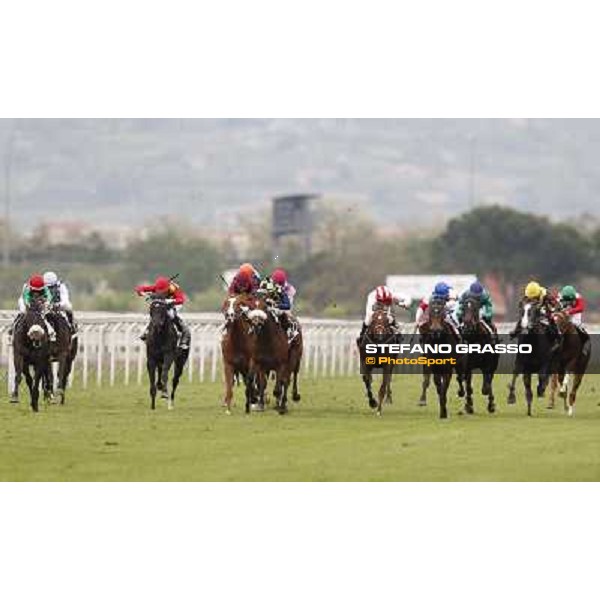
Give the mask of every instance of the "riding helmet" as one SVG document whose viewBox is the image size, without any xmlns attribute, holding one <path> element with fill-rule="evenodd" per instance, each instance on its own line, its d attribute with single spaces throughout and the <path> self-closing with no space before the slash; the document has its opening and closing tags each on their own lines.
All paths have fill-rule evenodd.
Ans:
<svg viewBox="0 0 600 600">
<path fill-rule="evenodd" d="M 29 282 L 29 288 L 33 291 L 39 291 L 43 290 L 45 286 L 43 277 L 39 274 L 35 274 L 30 277 Z"/>
</svg>

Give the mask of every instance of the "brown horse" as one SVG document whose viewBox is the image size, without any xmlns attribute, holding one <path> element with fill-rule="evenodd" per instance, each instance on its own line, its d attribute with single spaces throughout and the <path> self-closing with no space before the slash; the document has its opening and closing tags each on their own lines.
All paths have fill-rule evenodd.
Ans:
<svg viewBox="0 0 600 600">
<path fill-rule="evenodd" d="M 359 351 L 361 359 L 361 363 L 364 370 L 362 377 L 365 387 L 369 404 L 372 409 L 377 409 L 377 415 L 381 417 L 383 401 L 386 400 L 391 404 L 392 392 L 391 385 L 393 366 L 388 363 L 380 367 L 373 365 L 366 364 L 366 344 L 373 343 L 395 343 L 397 337 L 392 328 L 388 309 L 378 309 L 373 312 L 371 322 L 366 331 L 359 344 Z M 378 394 L 378 401 L 375 400 L 372 390 L 372 386 L 373 376 L 372 372 L 374 368 L 381 368 L 382 372 L 382 378 Z"/>
<path fill-rule="evenodd" d="M 224 366 L 225 394 L 223 401 L 227 414 L 230 414 L 232 405 L 234 380 L 241 376 L 245 384 L 246 406 L 247 413 L 252 402 L 254 384 L 251 369 L 251 354 L 252 350 L 251 329 L 251 322 L 248 317 L 248 313 L 254 305 L 254 298 L 246 293 L 226 299 L 223 308 L 225 319 L 225 326 L 221 342 L 221 348 Z"/>
<path fill-rule="evenodd" d="M 451 327 L 445 320 L 445 304 L 440 301 L 432 300 L 429 306 L 428 313 L 428 319 L 419 326 L 420 340 L 421 344 L 448 344 L 454 348 L 458 340 Z M 447 398 L 448 390 L 452 377 L 455 366 L 448 362 L 444 362 L 444 364 L 432 365 L 430 368 L 438 396 L 440 407 L 440 418 L 444 419 L 448 417 L 447 406 Z M 428 358 L 438 358 L 443 359 L 456 358 L 455 354 L 451 353 L 447 354 L 434 355 L 428 354 Z"/>
<path fill-rule="evenodd" d="M 275 374 L 275 388 L 273 394 L 277 400 L 275 409 L 281 414 L 287 413 L 287 395 L 290 373 L 289 348 L 287 335 L 280 323 L 279 319 L 268 298 L 259 298 L 254 300 L 254 307 L 247 313 L 252 325 L 251 330 L 251 358 L 250 369 L 256 380 L 259 408 L 264 408 L 266 389 L 269 374 L 272 370 Z M 246 413 L 250 411 L 250 401 L 247 396 Z"/>
<path fill-rule="evenodd" d="M 554 319 L 561 334 L 561 340 L 560 347 L 553 362 L 549 403 L 548 408 L 554 409 L 556 389 L 560 385 L 559 396 L 564 399 L 564 408 L 569 416 L 573 415 L 577 392 L 587 368 L 591 355 L 591 342 L 589 336 L 586 332 L 578 330 L 565 312 L 559 312 L 554 314 Z"/>
</svg>

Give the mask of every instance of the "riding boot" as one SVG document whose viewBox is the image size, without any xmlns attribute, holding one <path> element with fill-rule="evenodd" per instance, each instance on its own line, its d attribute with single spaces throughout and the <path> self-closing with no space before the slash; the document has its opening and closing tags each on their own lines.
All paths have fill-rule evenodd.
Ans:
<svg viewBox="0 0 600 600">
<path fill-rule="evenodd" d="M 184 349 L 189 349 L 191 340 L 191 332 L 189 328 L 177 313 L 173 318 L 173 321 L 180 334 L 179 348 Z"/>
<path fill-rule="evenodd" d="M 401 343 L 401 330 L 397 322 L 395 320 L 390 324 L 393 334 L 393 343 L 397 344 Z"/>
<path fill-rule="evenodd" d="M 142 334 L 139 339 L 144 342 L 146 342 L 149 330 L 149 325 L 147 325 L 142 333 Z"/>
</svg>

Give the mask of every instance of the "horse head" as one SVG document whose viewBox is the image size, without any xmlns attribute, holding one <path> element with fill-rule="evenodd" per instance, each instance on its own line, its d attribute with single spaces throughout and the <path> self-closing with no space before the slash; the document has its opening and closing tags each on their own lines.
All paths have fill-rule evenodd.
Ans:
<svg viewBox="0 0 600 600">
<path fill-rule="evenodd" d="M 150 322 L 150 327 L 158 331 L 162 330 L 166 325 L 168 321 L 168 312 L 170 307 L 164 299 L 156 298 L 150 300 L 149 308 Z"/>
<path fill-rule="evenodd" d="M 558 329 L 561 334 L 571 333 L 575 331 L 575 327 L 571 321 L 568 314 L 564 311 L 559 311 L 554 313 L 552 317 L 556 324 Z"/>
<path fill-rule="evenodd" d="M 538 301 L 531 301 L 525 303 L 522 310 L 520 325 L 522 330 L 528 332 L 532 332 L 538 328 L 539 330 L 541 314 L 541 307 Z"/>
<path fill-rule="evenodd" d="M 445 331 L 445 302 L 438 300 L 432 300 L 428 309 L 428 319 L 427 324 L 430 333 L 439 335 Z"/>
<path fill-rule="evenodd" d="M 252 324 L 254 329 L 258 331 L 264 326 L 267 321 L 269 316 L 268 311 L 268 305 L 264 299 L 256 298 L 252 304 L 253 304 L 252 308 L 246 313 L 246 315 Z"/>
<path fill-rule="evenodd" d="M 480 309 L 481 305 L 479 299 L 472 297 L 468 297 L 464 302 L 464 306 L 462 322 L 462 328 L 465 333 L 471 333 L 477 330 L 480 323 Z"/>
<path fill-rule="evenodd" d="M 46 332 L 44 328 L 39 324 L 35 323 L 28 328 L 27 333 L 27 337 L 35 348 L 41 347 L 44 342 L 46 338 Z"/>
</svg>

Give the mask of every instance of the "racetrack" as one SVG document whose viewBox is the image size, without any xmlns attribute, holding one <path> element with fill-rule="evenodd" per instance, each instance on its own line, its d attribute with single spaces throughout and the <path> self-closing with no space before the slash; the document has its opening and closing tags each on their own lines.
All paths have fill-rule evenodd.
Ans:
<svg viewBox="0 0 600 600">
<path fill-rule="evenodd" d="M 417 406 L 421 377 L 408 375 L 394 378 L 394 404 L 385 407 L 382 419 L 375 416 L 367 406 L 359 376 L 330 379 L 304 379 L 301 386 L 302 400 L 297 406 L 290 401 L 290 414 L 281 417 L 273 411 L 244 415 L 241 387 L 236 390 L 236 405 L 230 417 L 220 408 L 221 384 L 182 383 L 175 411 L 169 412 L 161 401 L 153 414 L 149 409 L 146 387 L 124 386 L 69 390 L 66 406 L 42 406 L 39 414 L 30 413 L 23 385 L 20 405 L 10 405 L 4 396 L 0 403 L 0 480 L 124 480 L 275 481 L 290 480 L 327 481 L 350 480 L 600 480 L 600 375 L 587 375 L 578 396 L 575 417 L 568 419 L 561 409 L 545 410 L 546 400 L 536 400 L 534 418 L 526 418 L 521 381 L 518 386 L 519 401 L 516 406 L 506 406 L 506 375 L 496 379 L 497 414 L 487 415 L 483 399 L 476 397 L 474 416 L 460 416 L 453 382 L 449 421 L 439 421 L 437 402 L 431 390 L 428 408 Z"/>
</svg>

